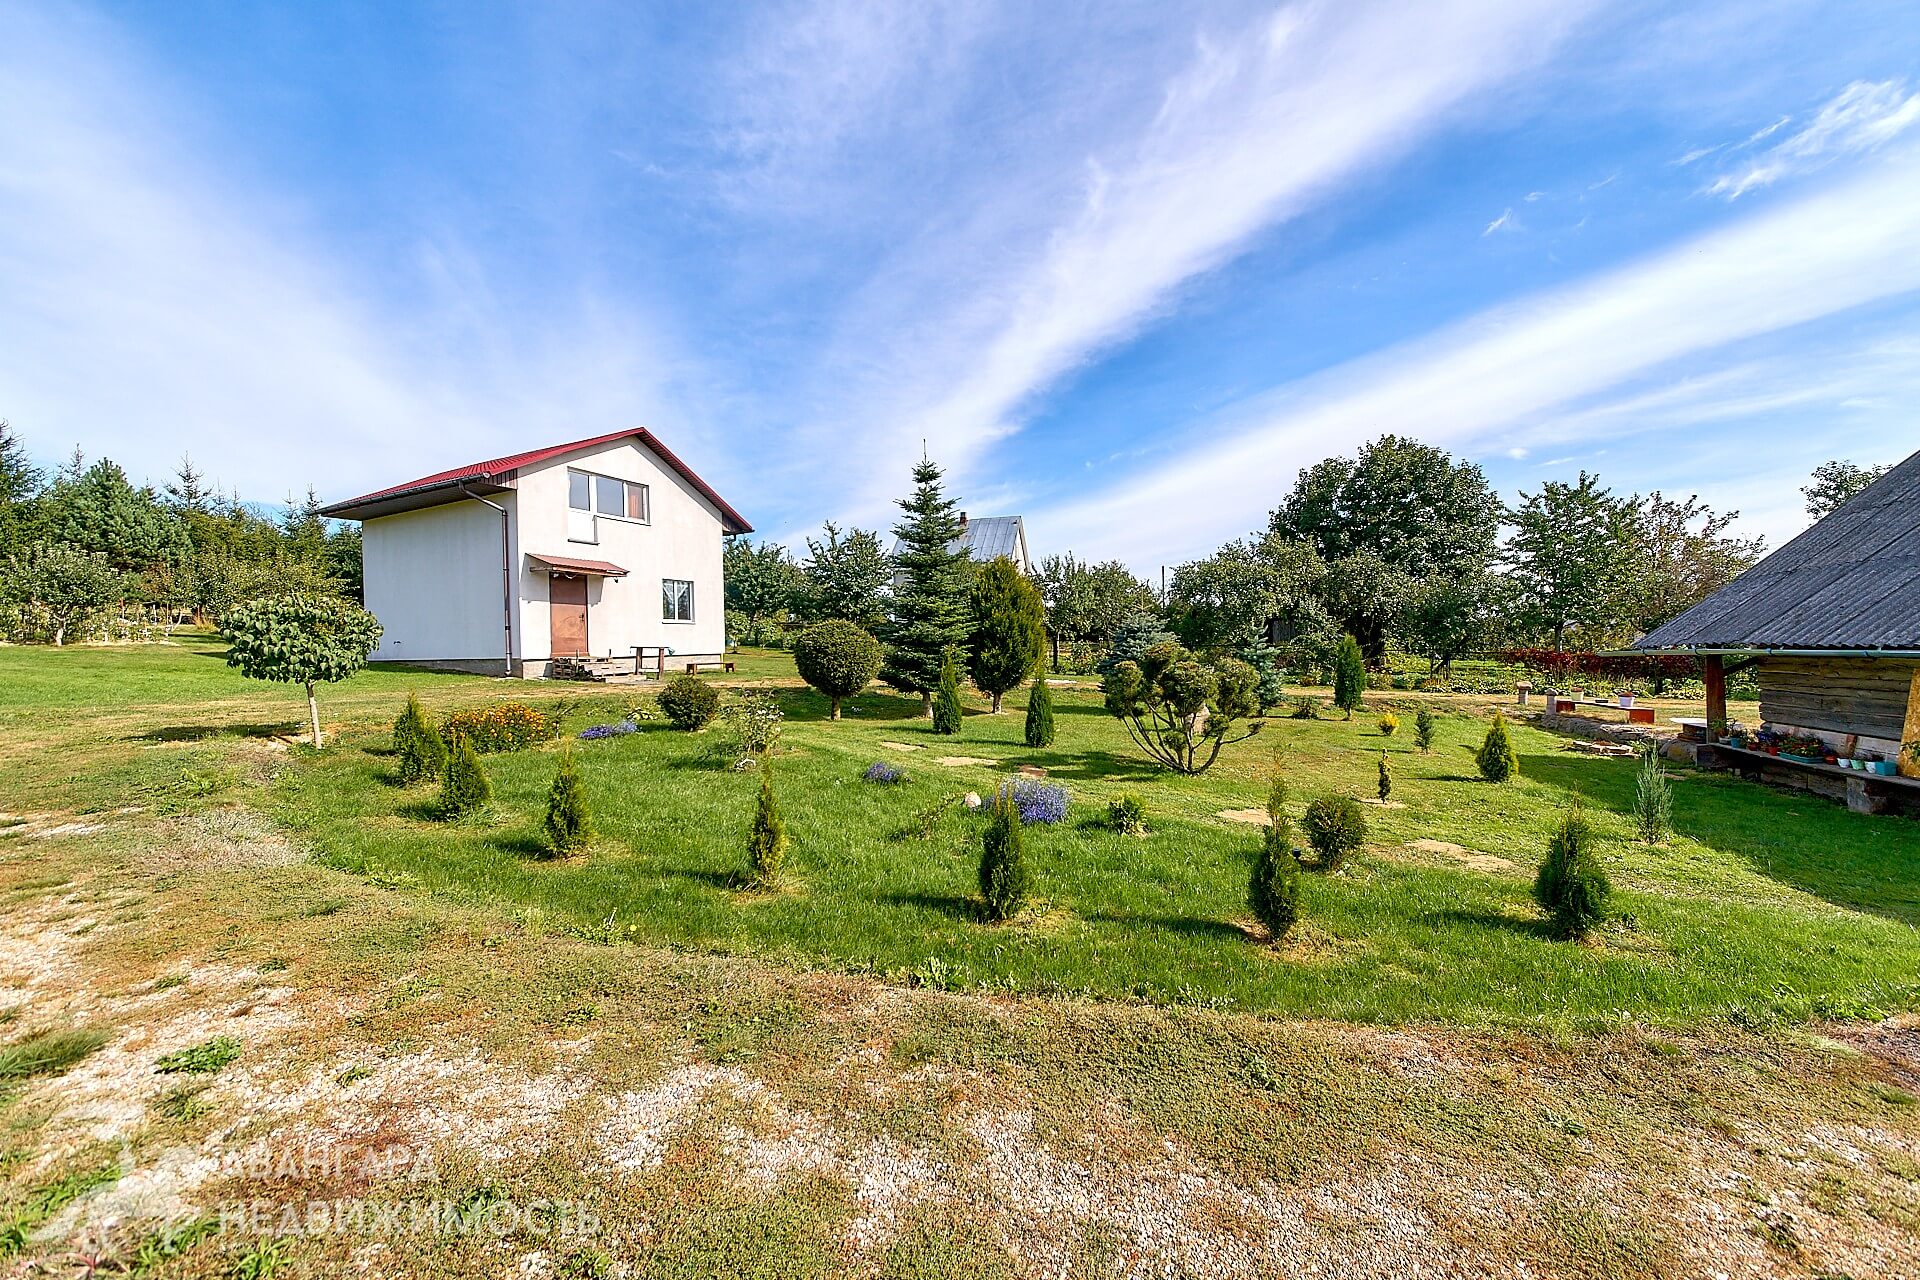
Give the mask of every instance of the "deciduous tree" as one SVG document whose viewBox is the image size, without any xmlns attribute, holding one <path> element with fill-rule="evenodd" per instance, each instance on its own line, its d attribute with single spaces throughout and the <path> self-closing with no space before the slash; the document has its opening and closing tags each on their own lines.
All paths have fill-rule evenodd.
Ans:
<svg viewBox="0 0 1920 1280">
<path fill-rule="evenodd" d="M 249 678 L 303 684 L 307 696 L 312 745 L 317 749 L 323 745 L 317 705 L 316 684 L 343 681 L 362 668 L 383 630 L 374 616 L 356 605 L 341 599 L 290 593 L 251 601 L 229 612 L 221 631 L 230 644 L 226 662 Z"/>
</svg>

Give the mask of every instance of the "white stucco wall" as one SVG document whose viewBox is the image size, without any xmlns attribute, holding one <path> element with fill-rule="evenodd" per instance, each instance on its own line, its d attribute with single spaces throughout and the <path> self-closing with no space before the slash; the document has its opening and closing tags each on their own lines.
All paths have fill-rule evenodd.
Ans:
<svg viewBox="0 0 1920 1280">
<path fill-rule="evenodd" d="M 499 514 L 479 502 L 465 501 L 366 521 L 362 526 L 366 607 L 378 617 L 384 630 L 374 661 L 404 661 L 504 659 L 504 631 Z"/>
<path fill-rule="evenodd" d="M 522 607 L 517 622 L 521 655 L 536 660 L 550 656 L 550 619 L 547 576 L 528 567 L 529 553 L 613 562 L 629 571 L 625 578 L 588 580 L 588 647 L 594 655 L 630 656 L 634 645 L 664 645 L 679 654 L 715 655 L 724 651 L 723 525 L 718 511 L 690 485 L 635 440 L 627 440 L 520 471 L 516 492 L 518 589 Z M 571 468 L 649 485 L 651 513 L 647 524 L 596 516 L 593 543 L 569 540 L 567 471 Z M 694 622 L 666 622 L 662 616 L 662 579 L 688 579 L 695 583 Z"/>
</svg>

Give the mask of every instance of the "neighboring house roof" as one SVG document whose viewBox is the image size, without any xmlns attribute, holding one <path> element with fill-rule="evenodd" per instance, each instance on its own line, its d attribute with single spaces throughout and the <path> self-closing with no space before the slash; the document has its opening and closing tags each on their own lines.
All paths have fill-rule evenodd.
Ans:
<svg viewBox="0 0 1920 1280">
<path fill-rule="evenodd" d="M 1695 607 L 1634 643 L 1634 649 L 1920 650 L 1920 453 L 1915 453 L 1865 490 Z"/>
<path fill-rule="evenodd" d="M 965 550 L 973 560 L 983 562 L 1005 556 L 1024 567 L 1027 562 L 1023 517 L 1015 516 L 968 518 L 961 534 L 949 547 L 954 550 Z M 897 539 L 892 550 L 896 556 L 901 552 L 903 544 Z"/>
<path fill-rule="evenodd" d="M 454 468 L 326 506 L 320 514 L 335 518 L 363 520 L 456 500 L 463 487 L 486 493 L 496 493 L 513 486 L 519 470 L 583 450 L 632 438 L 642 443 L 717 508 L 727 533 L 750 533 L 753 527 L 705 482 L 646 429 L 637 428 L 533 450 Z"/>
</svg>

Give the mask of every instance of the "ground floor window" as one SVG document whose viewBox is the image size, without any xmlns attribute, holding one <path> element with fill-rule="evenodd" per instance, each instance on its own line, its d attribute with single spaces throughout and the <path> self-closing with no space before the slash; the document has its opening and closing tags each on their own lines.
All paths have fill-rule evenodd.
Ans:
<svg viewBox="0 0 1920 1280">
<path fill-rule="evenodd" d="M 665 621 L 692 622 L 694 618 L 694 583 L 688 580 L 665 579 L 663 583 L 663 616 Z"/>
</svg>

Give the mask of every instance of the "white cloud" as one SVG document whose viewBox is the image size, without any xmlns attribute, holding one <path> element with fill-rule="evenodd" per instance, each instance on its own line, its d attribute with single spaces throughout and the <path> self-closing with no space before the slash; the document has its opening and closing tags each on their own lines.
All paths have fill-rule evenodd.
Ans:
<svg viewBox="0 0 1920 1280">
<path fill-rule="evenodd" d="M 859 434 L 866 473 L 850 503 L 856 512 L 878 512 L 926 438 L 931 451 L 963 478 L 988 445 L 1015 430 L 1036 396 L 1110 344 L 1124 339 L 1174 301 L 1181 286 L 1226 261 L 1255 235 L 1316 205 L 1358 173 L 1394 159 L 1440 128 L 1463 105 L 1537 63 L 1583 11 L 1579 4 L 1470 1 L 1446 6 L 1385 3 L 1289 6 L 1226 38 L 1201 38 L 1187 68 L 1161 89 L 1158 108 L 1136 137 L 1110 139 L 1081 157 L 1082 185 L 1063 214 L 1017 238 L 999 237 L 985 253 L 971 241 L 922 241 L 877 272 L 871 317 L 849 324 L 839 343 L 838 365 L 853 372 L 821 432 L 836 439 Z M 1012 167 L 991 177 L 996 191 L 1025 180 L 1022 170 Z M 863 406 L 852 424 L 838 409 L 850 402 Z"/>
<path fill-rule="evenodd" d="M 1148 565 L 1201 552 L 1257 523 L 1285 491 L 1298 467 L 1387 430 L 1410 430 L 1424 440 L 1456 448 L 1516 430 L 1674 360 L 1920 288 L 1920 168 L 1920 153 L 1909 150 L 1843 185 L 1750 218 L 1573 287 L 1502 306 L 1419 342 L 1401 346 L 1282 389 L 1197 428 L 1176 462 L 1136 474 L 1106 491 L 1038 513 L 1055 545 L 1086 547 Z"/>
<path fill-rule="evenodd" d="M 1798 173 L 1810 171 L 1839 158 L 1878 150 L 1920 121 L 1920 92 L 1907 95 L 1904 81 L 1854 82 L 1834 98 L 1803 128 L 1752 159 L 1739 170 L 1721 175 L 1707 189 L 1710 193 L 1734 199 Z M 1748 144 L 1763 140 L 1785 126 L 1792 117 L 1787 117 L 1751 135 Z"/>
<path fill-rule="evenodd" d="M 1514 232 L 1522 229 L 1511 208 L 1508 208 L 1500 215 L 1488 223 L 1481 234 L 1483 238 L 1502 232 Z"/>
</svg>

